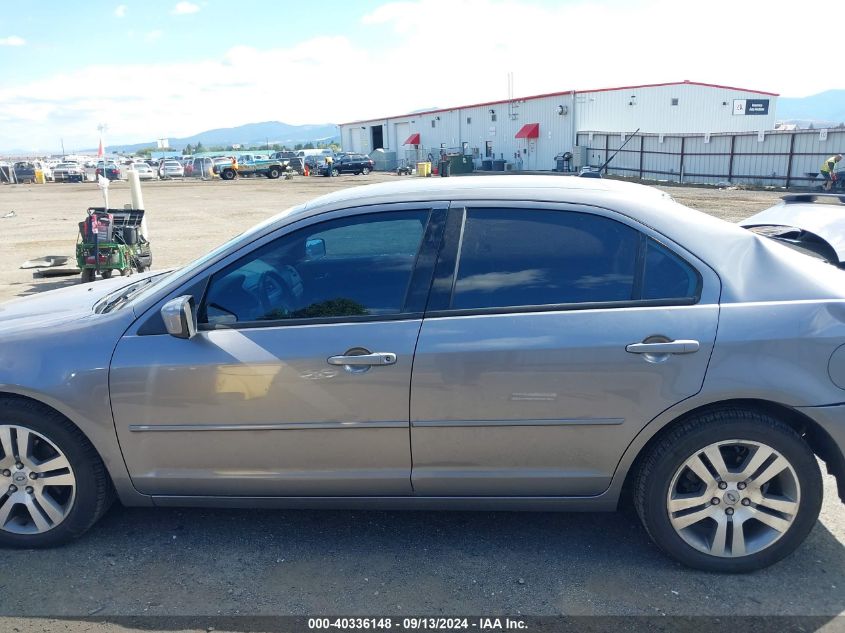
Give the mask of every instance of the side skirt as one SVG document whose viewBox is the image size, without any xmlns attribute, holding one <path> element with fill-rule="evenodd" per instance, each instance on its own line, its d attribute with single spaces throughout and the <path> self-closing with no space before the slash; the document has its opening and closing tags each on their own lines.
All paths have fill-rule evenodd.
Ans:
<svg viewBox="0 0 845 633">
<path fill-rule="evenodd" d="M 604 512 L 617 510 L 618 496 L 606 493 L 592 497 L 358 497 L 231 497 L 209 496 L 152 496 L 154 504 L 159 507 L 255 508 L 280 509 L 333 509 L 420 510 L 485 511 L 519 511 Z"/>
</svg>

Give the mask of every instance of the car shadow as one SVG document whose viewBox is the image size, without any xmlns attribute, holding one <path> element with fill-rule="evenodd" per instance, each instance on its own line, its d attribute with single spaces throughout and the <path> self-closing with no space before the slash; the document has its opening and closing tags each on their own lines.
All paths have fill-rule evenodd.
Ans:
<svg viewBox="0 0 845 633">
<path fill-rule="evenodd" d="M 26 569 L 27 584 L 0 579 L 0 615 L 93 618 L 120 623 L 128 617 L 140 617 L 132 626 L 168 630 L 187 626 L 182 616 L 250 616 L 330 614 L 513 614 L 589 616 L 814 616 L 823 623 L 845 610 L 845 548 L 821 522 L 797 552 L 780 563 L 751 575 L 721 575 L 690 570 L 665 557 L 648 539 L 635 516 L 628 512 L 602 514 L 467 512 L 295 511 L 181 509 L 128 509 L 115 506 L 89 534 L 67 546 L 51 550 L 3 552 L 5 569 Z M 52 586 L 51 592 L 32 592 L 29 586 Z"/>
<path fill-rule="evenodd" d="M 29 296 L 56 289 L 77 285 L 80 283 L 80 276 L 78 275 L 56 278 L 33 278 L 33 282 L 26 282 L 21 284 L 17 284 L 20 289 L 16 291 L 17 297 L 22 297 Z"/>
</svg>

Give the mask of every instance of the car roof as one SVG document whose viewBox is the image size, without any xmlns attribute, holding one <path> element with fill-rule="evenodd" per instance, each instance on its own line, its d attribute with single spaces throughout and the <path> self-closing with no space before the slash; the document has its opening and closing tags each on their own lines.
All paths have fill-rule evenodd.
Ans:
<svg viewBox="0 0 845 633">
<path fill-rule="evenodd" d="M 405 201 L 409 199 L 428 200 L 441 200 L 498 198 L 527 200 L 531 199 L 566 202 L 570 200 L 571 194 L 588 192 L 593 195 L 624 194 L 631 197 L 660 198 L 670 199 L 669 195 L 655 188 L 627 182 L 596 178 L 583 178 L 560 176 L 527 176 L 517 175 L 483 176 L 478 175 L 447 178 L 430 178 L 402 179 L 395 182 L 381 183 L 346 189 L 323 196 L 306 203 L 304 209 L 339 204 L 371 204 L 390 201 Z"/>
</svg>

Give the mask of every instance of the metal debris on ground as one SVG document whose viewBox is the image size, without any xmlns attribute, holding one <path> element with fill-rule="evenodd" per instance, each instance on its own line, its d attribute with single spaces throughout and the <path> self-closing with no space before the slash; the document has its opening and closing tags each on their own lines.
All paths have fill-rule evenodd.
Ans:
<svg viewBox="0 0 845 633">
<path fill-rule="evenodd" d="M 65 265 L 70 258 L 66 256 L 45 256 L 43 257 L 37 258 L 25 261 L 20 267 L 22 269 L 55 267 Z"/>
</svg>

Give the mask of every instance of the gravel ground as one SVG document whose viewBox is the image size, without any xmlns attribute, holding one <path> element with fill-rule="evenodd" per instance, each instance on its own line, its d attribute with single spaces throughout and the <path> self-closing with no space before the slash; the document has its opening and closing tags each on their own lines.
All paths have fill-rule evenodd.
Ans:
<svg viewBox="0 0 845 633">
<path fill-rule="evenodd" d="M 167 619 L 171 616 L 355 614 L 672 615 L 816 615 L 827 630 L 839 630 L 840 622 L 827 619 L 845 612 L 845 513 L 829 476 L 821 519 L 800 551 L 778 565 L 749 576 L 722 576 L 686 570 L 657 552 L 632 514 L 472 513 L 127 509 L 117 506 L 86 536 L 67 547 L 45 551 L 0 551 L 0 617 L 0 631 L 54 631 L 185 630 L 206 627 L 202 622 Z M 330 190 L 397 177 L 373 174 L 368 177 L 314 178 L 289 181 L 246 180 L 234 182 L 158 182 L 144 185 L 156 269 L 182 264 L 272 213 Z M 0 220 L 0 301 L 76 281 L 36 280 L 18 265 L 33 256 L 72 254 L 77 225 L 87 206 L 102 203 L 95 184 L 0 187 L 0 218 L 13 209 L 17 216 Z M 666 189 L 683 204 L 736 221 L 774 203 L 775 193 L 671 187 Z M 112 207 L 129 201 L 128 187 L 121 182 L 112 189 Z M 163 616 L 129 624 L 117 616 Z M 237 630 L 255 628 L 246 621 Z"/>
</svg>

